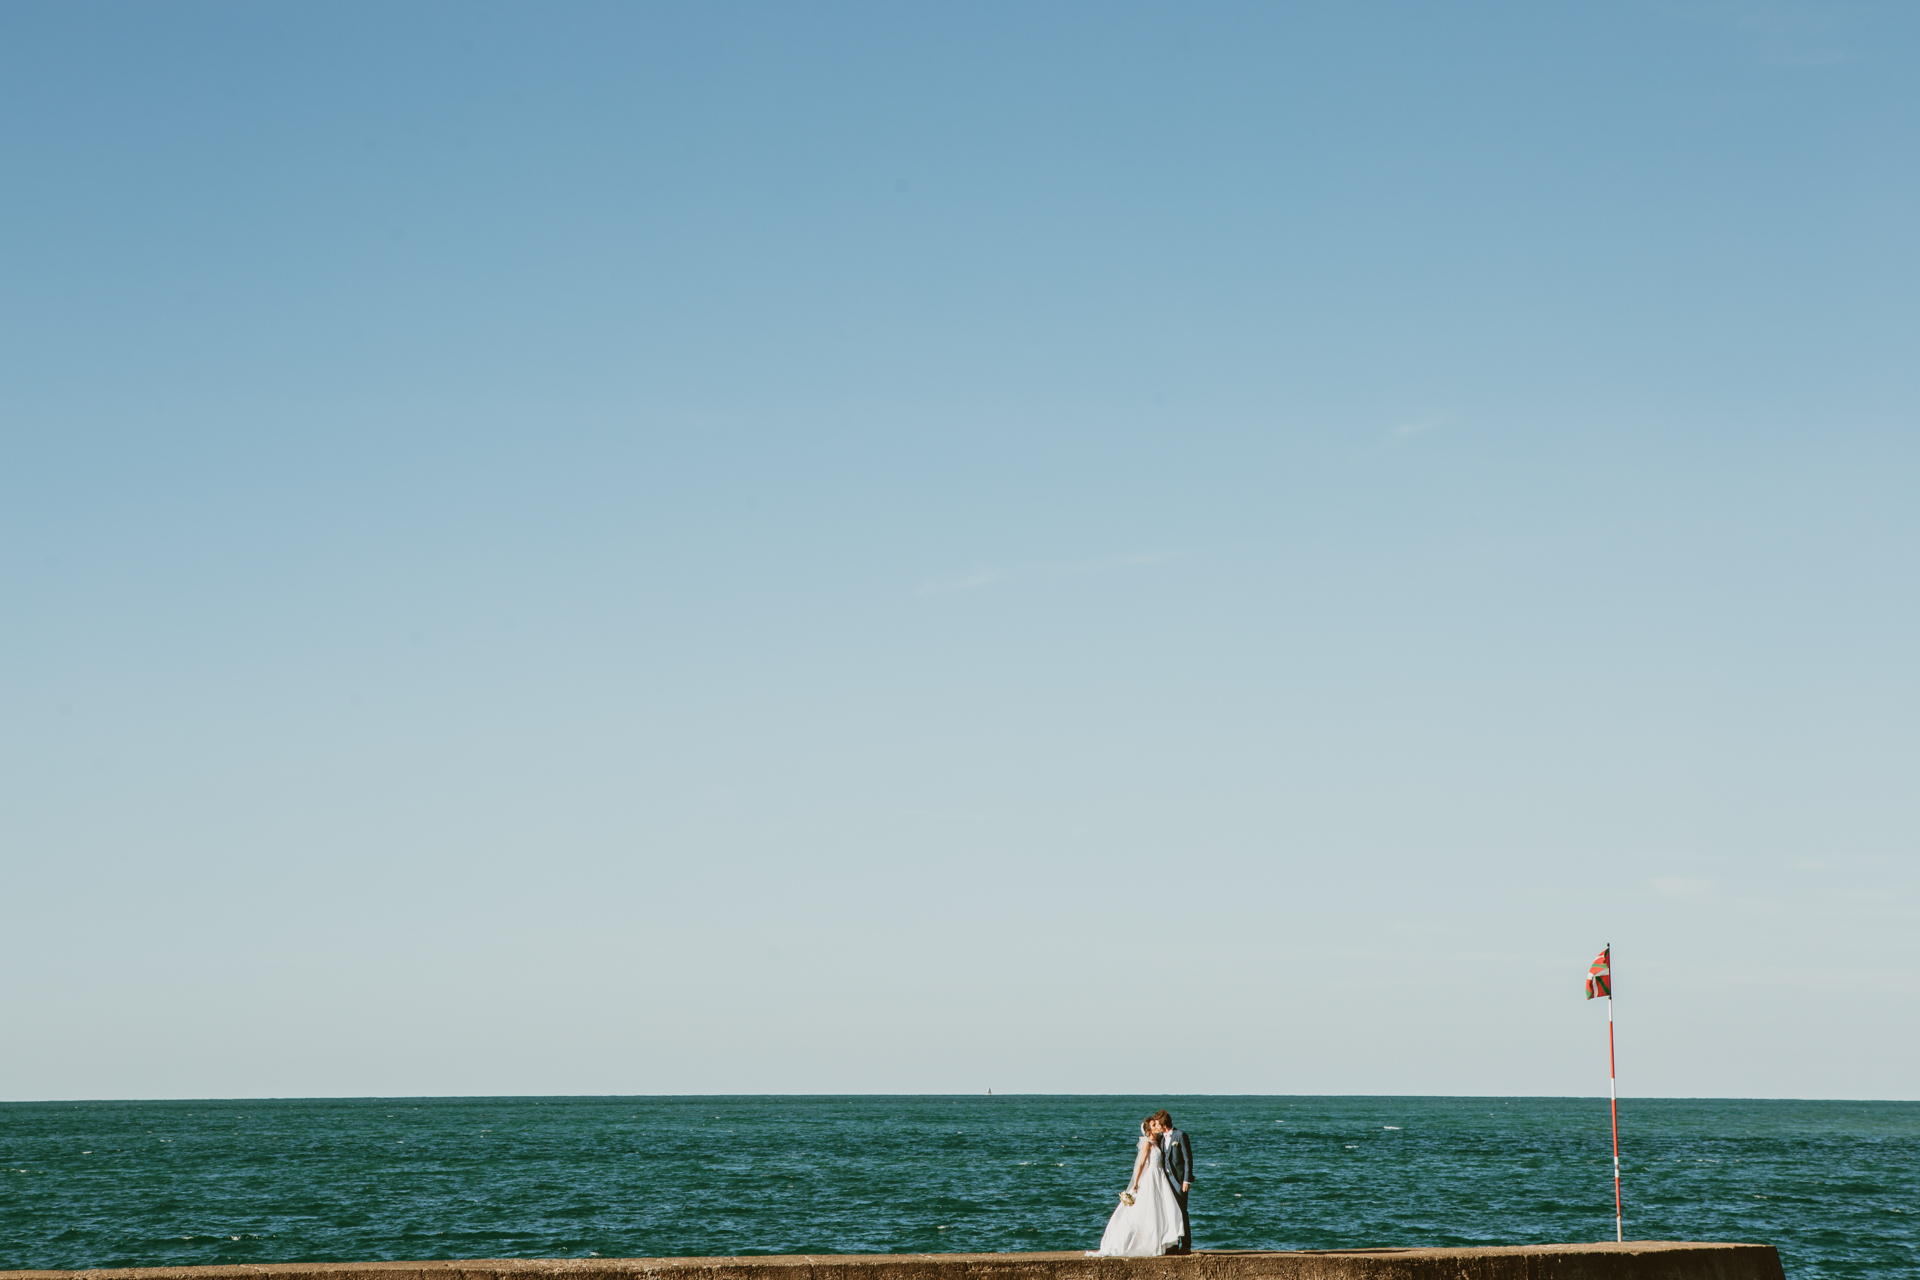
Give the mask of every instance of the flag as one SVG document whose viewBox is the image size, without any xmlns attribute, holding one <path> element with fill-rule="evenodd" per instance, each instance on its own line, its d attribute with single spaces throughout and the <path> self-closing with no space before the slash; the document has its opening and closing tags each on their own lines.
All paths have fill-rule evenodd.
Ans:
<svg viewBox="0 0 1920 1280">
<path fill-rule="evenodd" d="M 1591 965 L 1586 983 L 1586 994 L 1588 999 L 1599 997 L 1611 998 L 1610 959 L 1610 947 L 1602 950 Z"/>
</svg>

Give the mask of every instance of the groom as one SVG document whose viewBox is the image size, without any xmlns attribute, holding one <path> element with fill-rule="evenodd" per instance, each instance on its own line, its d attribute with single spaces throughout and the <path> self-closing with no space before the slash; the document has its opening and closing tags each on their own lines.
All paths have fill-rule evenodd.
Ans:
<svg viewBox="0 0 1920 1280">
<path fill-rule="evenodd" d="M 1182 1236 L 1175 1252 L 1185 1255 L 1191 1253 L 1191 1232 L 1188 1203 L 1194 1165 L 1190 1140 L 1185 1133 L 1174 1127 L 1169 1113 L 1164 1109 L 1155 1113 L 1150 1120 L 1154 1136 L 1163 1153 L 1163 1164 L 1181 1211 L 1182 1221 Z"/>
</svg>

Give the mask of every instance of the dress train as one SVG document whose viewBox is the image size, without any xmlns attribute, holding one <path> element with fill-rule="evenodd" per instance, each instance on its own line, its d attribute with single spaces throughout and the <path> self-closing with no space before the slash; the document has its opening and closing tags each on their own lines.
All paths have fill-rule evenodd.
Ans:
<svg viewBox="0 0 1920 1280">
<path fill-rule="evenodd" d="M 1166 1173 L 1160 1148 L 1147 1137 L 1141 1140 L 1149 1145 L 1147 1164 L 1142 1170 L 1132 1206 L 1122 1202 L 1110 1217 L 1098 1249 L 1087 1253 L 1091 1257 L 1118 1256 L 1160 1256 L 1181 1240 L 1183 1223 L 1178 1202 Z"/>
</svg>

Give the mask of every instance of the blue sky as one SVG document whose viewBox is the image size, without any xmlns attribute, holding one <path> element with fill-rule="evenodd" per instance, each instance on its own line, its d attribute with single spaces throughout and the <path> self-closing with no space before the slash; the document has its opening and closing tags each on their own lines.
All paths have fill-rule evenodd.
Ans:
<svg viewBox="0 0 1920 1280">
<path fill-rule="evenodd" d="M 1604 1093 L 1604 1009 L 1580 999 L 1592 954 L 1616 946 L 1623 1094 L 1920 1098 L 1920 680 L 1920 360 L 1920 14 L 1902 5 L 1723 4 L 1577 6 L 9 5 L 0 20 L 0 835 L 11 956 L 0 1007 L 0 1098 L 714 1092 Z"/>
</svg>

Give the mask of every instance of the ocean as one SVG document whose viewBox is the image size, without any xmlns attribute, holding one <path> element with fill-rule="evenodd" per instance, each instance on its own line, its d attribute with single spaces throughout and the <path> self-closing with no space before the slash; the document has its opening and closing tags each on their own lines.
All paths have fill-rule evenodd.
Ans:
<svg viewBox="0 0 1920 1280">
<path fill-rule="evenodd" d="M 1196 1248 L 1269 1249 L 1506 1244 L 1613 1239 L 1613 1192 L 1606 1099 L 1376 1097 L 712 1096 L 0 1103 L 0 1270 L 386 1259 L 1069 1250 L 1093 1247 L 1129 1172 L 1138 1120 L 1163 1105 L 1192 1137 L 1198 1166 L 1191 1211 Z M 1790 1279 L 1920 1277 L 1920 1102 L 1623 1099 L 1621 1141 L 1627 1238 L 1765 1242 L 1778 1246 Z"/>
</svg>

